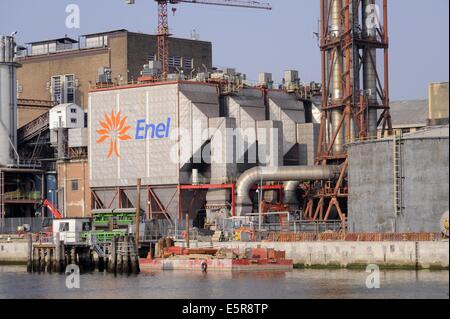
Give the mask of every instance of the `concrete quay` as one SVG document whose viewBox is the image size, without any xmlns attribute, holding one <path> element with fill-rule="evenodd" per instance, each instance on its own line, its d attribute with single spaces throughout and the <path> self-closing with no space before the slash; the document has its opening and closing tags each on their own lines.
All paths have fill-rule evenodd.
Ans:
<svg viewBox="0 0 450 319">
<path fill-rule="evenodd" d="M 369 264 L 377 264 L 380 268 L 407 269 L 449 269 L 449 240 L 432 242 L 340 242 L 336 241 L 324 242 L 229 242 L 213 243 L 214 248 L 231 248 L 241 250 L 249 248 L 263 247 L 286 251 L 286 257 L 292 260 L 297 267 L 338 268 L 357 268 L 364 267 Z M 0 242 L 0 263 L 27 263 L 27 242 Z M 191 247 L 209 247 L 211 243 L 197 242 L 191 242 Z"/>
</svg>

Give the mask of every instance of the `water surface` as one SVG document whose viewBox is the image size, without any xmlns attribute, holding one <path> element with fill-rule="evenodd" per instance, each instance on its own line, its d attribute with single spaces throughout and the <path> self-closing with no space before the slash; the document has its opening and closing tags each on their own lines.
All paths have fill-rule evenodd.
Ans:
<svg viewBox="0 0 450 319">
<path fill-rule="evenodd" d="M 449 299 L 449 271 L 380 271 L 381 289 L 367 289 L 366 284 L 367 273 L 362 270 L 296 270 L 285 273 L 262 272 L 258 273 L 228 273 L 210 272 L 205 274 L 200 272 L 188 272 L 158 271 L 132 276 L 116 276 L 105 273 L 95 273 L 82 275 L 80 281 L 80 289 L 67 290 L 64 275 L 51 274 L 27 274 L 24 266 L 0 266 L 0 299 L 23 298 L 71 299 L 76 298 L 99 299 L 131 298 L 136 299 L 207 299 L 211 298 L 218 299 L 319 299 L 354 298 L 425 299 L 430 298 Z"/>
</svg>

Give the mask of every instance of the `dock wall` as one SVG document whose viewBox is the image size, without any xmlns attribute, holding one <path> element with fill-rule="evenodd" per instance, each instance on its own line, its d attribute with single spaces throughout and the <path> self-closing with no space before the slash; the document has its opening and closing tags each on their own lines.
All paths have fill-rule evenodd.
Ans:
<svg viewBox="0 0 450 319">
<path fill-rule="evenodd" d="M 0 263 L 27 263 L 27 241 L 19 242 L 0 242 Z"/>
<path fill-rule="evenodd" d="M 240 242 L 226 243 L 215 243 L 214 246 L 219 247 L 237 248 L 243 250 L 246 248 L 255 248 L 259 246 L 269 248 L 286 251 L 287 258 L 292 259 L 296 265 L 308 267 L 339 267 L 346 268 L 359 267 L 371 264 L 376 264 L 381 267 L 386 268 L 401 268 L 448 269 L 449 265 L 449 241 L 442 241 L 440 242 L 293 242 L 285 243 L 281 242 L 265 243 L 244 243 Z"/>
<path fill-rule="evenodd" d="M 293 259 L 294 264 L 307 267 L 337 267 L 348 268 L 373 264 L 388 268 L 407 268 L 440 269 L 449 268 L 449 241 L 440 241 L 438 242 L 291 242 L 287 243 L 277 242 L 266 243 L 250 242 L 233 242 L 213 243 L 216 248 L 233 248 L 243 250 L 247 248 L 265 247 L 286 251 L 287 258 Z M 27 258 L 27 242 L 14 242 L 12 243 L 0 243 L 0 263 L 25 263 Z M 191 247 L 210 246 L 210 243 L 191 243 Z"/>
</svg>

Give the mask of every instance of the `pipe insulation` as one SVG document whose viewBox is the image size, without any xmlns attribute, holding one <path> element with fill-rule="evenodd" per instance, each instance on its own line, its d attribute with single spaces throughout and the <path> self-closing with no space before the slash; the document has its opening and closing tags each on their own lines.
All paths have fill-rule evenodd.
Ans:
<svg viewBox="0 0 450 319">
<path fill-rule="evenodd" d="M 297 197 L 297 190 L 301 182 L 297 180 L 293 181 L 289 181 L 284 184 L 284 203 L 290 206 L 294 206 L 299 205 L 299 201 Z"/>
<path fill-rule="evenodd" d="M 253 204 L 249 194 L 252 186 L 259 182 L 280 181 L 295 181 L 324 180 L 329 180 L 336 179 L 340 173 L 340 166 L 285 166 L 283 167 L 255 167 L 244 172 L 239 178 L 236 185 L 236 207 L 237 215 L 240 216 L 245 215 L 252 212 Z"/>
<path fill-rule="evenodd" d="M 369 136 L 373 137 L 377 135 L 377 128 L 378 114 L 376 106 L 378 105 L 377 92 L 377 50 L 373 48 L 365 48 L 363 56 L 363 79 L 364 89 L 368 98 L 369 107 L 368 114 L 368 130 Z M 366 39 L 374 41 L 377 39 L 377 22 L 374 17 L 376 17 L 375 0 L 362 0 L 363 12 L 363 35 Z"/>
</svg>

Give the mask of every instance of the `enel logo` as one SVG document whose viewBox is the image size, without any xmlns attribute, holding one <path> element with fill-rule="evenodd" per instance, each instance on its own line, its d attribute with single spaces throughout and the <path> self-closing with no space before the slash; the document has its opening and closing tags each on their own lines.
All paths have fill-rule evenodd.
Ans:
<svg viewBox="0 0 450 319">
<path fill-rule="evenodd" d="M 169 117 L 166 122 L 162 122 L 158 124 L 147 124 L 145 120 L 138 120 L 136 126 L 136 140 L 154 139 L 158 139 L 169 138 L 170 127 L 171 123 L 171 118 Z"/>
</svg>

